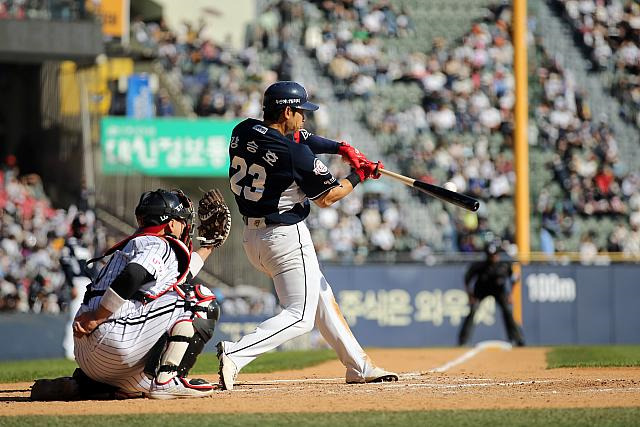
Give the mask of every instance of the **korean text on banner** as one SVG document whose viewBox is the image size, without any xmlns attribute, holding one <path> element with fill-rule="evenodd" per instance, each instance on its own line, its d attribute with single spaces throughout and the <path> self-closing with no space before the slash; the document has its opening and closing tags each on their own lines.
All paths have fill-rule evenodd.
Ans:
<svg viewBox="0 0 640 427">
<path fill-rule="evenodd" d="M 239 122 L 233 121 L 202 119 L 193 120 L 183 119 L 151 119 L 137 120 L 121 117 L 104 117 L 101 124 L 102 173 L 113 175 L 122 174 L 142 174 L 152 176 L 188 176 L 227 177 L 229 165 L 228 154 L 228 143 L 233 127 Z"/>
</svg>

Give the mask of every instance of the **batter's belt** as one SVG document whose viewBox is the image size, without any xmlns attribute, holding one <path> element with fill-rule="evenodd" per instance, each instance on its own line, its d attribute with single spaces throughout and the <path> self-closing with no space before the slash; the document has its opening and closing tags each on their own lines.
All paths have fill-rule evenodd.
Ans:
<svg viewBox="0 0 640 427">
<path fill-rule="evenodd" d="M 259 229 L 267 227 L 267 223 L 265 218 L 258 218 L 243 216 L 243 221 L 246 226 L 250 229 Z"/>
</svg>

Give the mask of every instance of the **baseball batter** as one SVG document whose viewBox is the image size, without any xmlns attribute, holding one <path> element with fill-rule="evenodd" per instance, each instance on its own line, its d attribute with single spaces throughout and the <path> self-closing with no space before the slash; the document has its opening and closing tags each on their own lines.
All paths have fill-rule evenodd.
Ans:
<svg viewBox="0 0 640 427">
<path fill-rule="evenodd" d="M 206 287 L 186 284 L 189 275 L 195 276 L 214 247 L 221 245 L 219 235 L 204 236 L 199 251 L 191 253 L 191 231 L 194 213 L 190 200 L 179 190 L 167 191 L 159 189 L 142 195 L 135 211 L 140 229 L 105 253 L 111 257 L 87 291 L 82 305 L 74 322 L 75 348 L 76 360 L 82 371 L 90 380 L 116 387 L 121 395 L 138 395 L 142 393 L 150 398 L 164 399 L 207 396 L 218 387 L 200 379 L 188 379 L 187 375 L 207 341 L 211 338 L 219 313 L 215 297 Z M 220 193 L 216 191 L 210 196 L 230 215 Z M 203 220 L 215 216 L 201 208 L 208 193 L 201 201 L 198 213 Z"/>
<path fill-rule="evenodd" d="M 397 381 L 398 375 L 376 366 L 366 354 L 350 330 L 335 300 L 330 286 L 320 270 L 313 243 L 304 221 L 310 211 L 309 199 L 321 208 L 328 207 L 351 193 L 357 184 L 374 174 L 377 166 L 350 145 L 312 136 L 303 127 L 306 111 L 315 111 L 319 107 L 308 101 L 306 89 L 296 82 L 282 81 L 269 86 L 263 96 L 264 121 L 248 119 L 237 125 L 232 133 L 229 150 L 230 158 L 230 185 L 245 223 L 243 238 L 244 249 L 253 266 L 271 277 L 283 309 L 279 314 L 261 323 L 254 332 L 235 342 L 218 342 L 219 371 L 221 387 L 232 390 L 238 372 L 258 356 L 293 338 L 312 330 L 315 324 L 327 342 L 333 347 L 342 363 L 346 366 L 346 383 Z M 313 153 L 339 153 L 355 167 L 353 173 L 338 181 Z M 295 132 L 296 140 L 289 139 L 285 135 Z"/>
</svg>

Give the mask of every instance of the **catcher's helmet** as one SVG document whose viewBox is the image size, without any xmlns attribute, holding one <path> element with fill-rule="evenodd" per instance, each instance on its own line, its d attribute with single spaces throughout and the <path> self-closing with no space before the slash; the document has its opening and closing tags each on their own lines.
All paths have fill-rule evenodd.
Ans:
<svg viewBox="0 0 640 427">
<path fill-rule="evenodd" d="M 194 213 L 190 200 L 180 190 L 168 191 L 160 189 L 143 193 L 135 210 L 136 217 L 140 218 L 145 226 L 156 225 L 167 223 L 172 219 L 178 219 L 189 223 L 193 217 Z"/>
<path fill-rule="evenodd" d="M 280 81 L 273 84 L 267 88 L 264 94 L 263 105 L 263 110 L 267 111 L 280 109 L 288 106 L 303 110 L 314 111 L 318 110 L 319 106 L 308 101 L 308 96 L 307 92 L 303 86 L 296 82 L 290 81 Z"/>
</svg>

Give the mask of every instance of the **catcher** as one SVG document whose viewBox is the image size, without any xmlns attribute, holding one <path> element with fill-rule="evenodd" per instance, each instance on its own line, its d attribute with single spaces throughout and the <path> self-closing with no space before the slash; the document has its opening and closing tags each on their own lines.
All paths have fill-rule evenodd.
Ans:
<svg viewBox="0 0 640 427">
<path fill-rule="evenodd" d="M 73 324 L 76 360 L 79 366 L 73 376 L 50 380 L 37 380 L 32 389 L 31 400 L 68 400 L 90 398 L 124 398 L 145 396 L 156 399 L 199 397 L 211 395 L 218 386 L 201 379 L 189 379 L 188 374 L 208 340 L 212 337 L 220 312 L 215 296 L 204 286 L 190 284 L 213 249 L 221 246 L 230 232 L 231 214 L 220 192 L 216 190 L 208 191 L 199 202 L 198 213 L 201 223 L 198 228 L 200 248 L 191 253 L 192 230 L 195 214 L 190 200 L 181 190 L 159 190 L 143 193 L 135 211 L 139 228 L 135 233 L 108 250 L 102 258 L 110 258 L 88 289 Z"/>
</svg>

